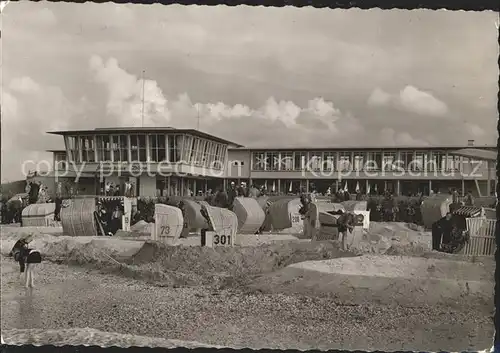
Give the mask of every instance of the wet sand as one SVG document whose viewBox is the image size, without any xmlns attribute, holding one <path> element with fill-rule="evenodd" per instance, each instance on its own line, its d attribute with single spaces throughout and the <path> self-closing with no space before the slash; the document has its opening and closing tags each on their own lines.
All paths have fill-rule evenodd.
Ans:
<svg viewBox="0 0 500 353">
<path fill-rule="evenodd" d="M 235 289 L 218 290 L 204 286 L 171 288 L 113 275 L 103 274 L 93 270 L 45 262 L 40 265 L 35 278 L 36 289 L 26 290 L 20 282 L 18 266 L 10 259 L 2 256 L 2 329 L 7 344 L 9 329 L 46 329 L 91 328 L 104 331 L 198 342 L 239 348 L 324 349 L 403 350 L 448 351 L 479 350 L 491 347 L 493 324 L 490 313 L 438 306 L 420 307 L 336 303 L 333 299 L 282 293 L 267 294 Z"/>
</svg>

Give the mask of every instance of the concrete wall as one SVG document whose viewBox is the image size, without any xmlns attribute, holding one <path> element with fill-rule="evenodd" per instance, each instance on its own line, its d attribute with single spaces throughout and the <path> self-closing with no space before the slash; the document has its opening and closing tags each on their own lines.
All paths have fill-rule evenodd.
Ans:
<svg viewBox="0 0 500 353">
<path fill-rule="evenodd" d="M 251 174 L 251 151 L 245 151 L 229 150 L 228 155 L 228 161 L 226 169 L 226 177 L 234 179 L 248 179 Z"/>
</svg>

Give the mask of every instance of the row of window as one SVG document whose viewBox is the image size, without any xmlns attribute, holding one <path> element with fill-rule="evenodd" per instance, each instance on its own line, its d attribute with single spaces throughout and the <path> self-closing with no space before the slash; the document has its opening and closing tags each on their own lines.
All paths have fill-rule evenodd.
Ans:
<svg viewBox="0 0 500 353">
<path fill-rule="evenodd" d="M 252 170 L 257 171 L 300 171 L 305 170 L 324 171 L 328 172 L 335 171 L 376 171 L 380 170 L 393 171 L 399 170 L 424 171 L 459 171 L 461 167 L 461 157 L 448 155 L 444 152 L 439 151 L 425 152 L 403 151 L 398 153 L 396 152 L 256 152 L 252 153 Z"/>
<path fill-rule="evenodd" d="M 67 149 L 69 153 L 69 160 L 77 163 L 86 162 L 167 162 L 176 163 L 181 161 L 192 165 L 221 169 L 224 162 L 227 149 L 226 145 L 205 139 L 188 135 L 142 134 L 133 134 L 131 135 L 107 135 L 85 136 L 71 136 L 67 138 Z"/>
</svg>

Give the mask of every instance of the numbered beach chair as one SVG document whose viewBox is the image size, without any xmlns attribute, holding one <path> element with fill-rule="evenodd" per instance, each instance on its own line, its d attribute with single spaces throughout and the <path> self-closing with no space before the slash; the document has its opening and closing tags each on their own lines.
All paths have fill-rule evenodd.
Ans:
<svg viewBox="0 0 500 353">
<path fill-rule="evenodd" d="M 155 224 L 152 228 L 152 240 L 158 241 L 168 245 L 176 245 L 178 242 L 184 226 L 184 221 L 182 212 L 179 208 L 172 206 L 161 204 L 155 204 Z"/>
</svg>

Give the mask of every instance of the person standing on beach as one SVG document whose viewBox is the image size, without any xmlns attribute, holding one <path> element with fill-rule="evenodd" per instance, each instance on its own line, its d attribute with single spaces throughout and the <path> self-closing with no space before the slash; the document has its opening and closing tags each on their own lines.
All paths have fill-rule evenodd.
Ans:
<svg viewBox="0 0 500 353">
<path fill-rule="evenodd" d="M 442 218 L 436 222 L 432 226 L 432 250 L 441 251 L 441 243 L 448 243 L 451 238 L 452 230 L 453 230 L 452 215 L 451 213 L 447 213 L 445 217 Z"/>
<path fill-rule="evenodd" d="M 60 217 L 60 213 L 62 206 L 62 199 L 60 194 L 59 191 L 56 195 L 55 200 L 55 206 L 54 217 L 54 221 L 59 222 L 61 221 Z"/>
<path fill-rule="evenodd" d="M 41 255 L 38 250 L 27 248 L 33 234 L 29 234 L 28 238 L 24 238 L 17 241 L 9 254 L 9 255 L 13 257 L 15 261 L 19 262 L 20 268 L 20 272 L 22 278 L 24 273 L 24 282 L 26 287 L 34 287 L 34 275 L 35 265 L 41 262 Z"/>
</svg>

